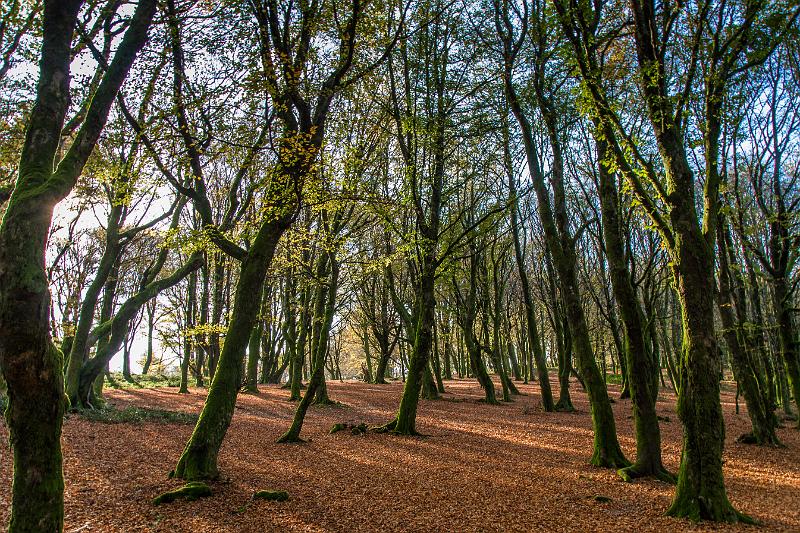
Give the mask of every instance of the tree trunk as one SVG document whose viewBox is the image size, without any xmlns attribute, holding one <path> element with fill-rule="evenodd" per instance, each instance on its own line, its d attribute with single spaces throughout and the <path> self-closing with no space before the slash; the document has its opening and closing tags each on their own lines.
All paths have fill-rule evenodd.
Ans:
<svg viewBox="0 0 800 533">
<path fill-rule="evenodd" d="M 261 296 L 262 302 L 254 327 L 251 332 L 248 344 L 248 351 L 244 389 L 245 392 L 258 393 L 258 364 L 261 357 L 260 351 L 262 338 L 264 334 L 264 324 L 260 315 L 265 309 L 264 296 Z M 266 292 L 262 287 L 262 293 Z"/>
<path fill-rule="evenodd" d="M 717 238 L 719 245 L 719 289 L 717 305 L 723 328 L 723 335 L 729 350 L 731 367 L 738 385 L 737 394 L 741 392 L 744 396 L 752 428 L 751 434 L 739 437 L 739 441 L 760 444 L 780 445 L 775 431 L 774 420 L 767 398 L 760 389 L 756 374 L 744 347 L 744 328 L 736 318 L 735 310 L 741 313 L 741 301 L 735 301 L 731 288 L 732 276 L 730 266 L 731 251 L 728 246 L 726 236 L 728 225 L 725 217 L 721 216 L 717 228 Z"/>
<path fill-rule="evenodd" d="M 326 262 L 321 257 L 318 264 L 321 266 L 323 275 L 325 270 L 329 269 L 327 286 L 321 286 L 315 304 L 315 322 L 319 319 L 319 326 L 317 330 L 317 337 L 312 343 L 314 350 L 312 376 L 305 394 L 298 405 L 291 425 L 288 431 L 278 439 L 279 443 L 300 441 L 300 434 L 307 410 L 315 397 L 324 377 L 326 351 L 328 350 L 330 331 L 335 311 L 336 295 L 338 289 L 339 265 L 334 252 L 323 255 L 328 257 Z M 319 266 L 316 274 L 320 274 Z"/>
<path fill-rule="evenodd" d="M 147 307 L 147 351 L 145 360 L 143 365 L 142 374 L 147 376 L 153 361 L 153 336 L 155 323 L 154 319 L 155 309 L 155 305 L 148 304 Z"/>
<path fill-rule="evenodd" d="M 261 304 L 261 291 L 278 242 L 284 231 L 289 227 L 292 215 L 281 215 L 263 223 L 246 257 L 242 263 L 233 309 L 224 346 L 199 420 L 174 470 L 174 477 L 188 480 L 213 479 L 218 477 L 217 456 L 228 427 L 231 421 L 241 380 L 240 369 L 246 347 Z"/>
<path fill-rule="evenodd" d="M 627 363 L 628 383 L 632 400 L 637 449 L 637 458 L 634 464 L 619 471 L 620 476 L 628 482 L 637 477 L 651 476 L 673 483 L 675 478 L 662 466 L 660 431 L 656 407 L 658 388 L 658 367 L 645 335 L 644 316 L 633 285 L 631 274 L 628 269 L 622 236 L 616 180 L 604 163 L 607 158 L 607 142 L 597 139 L 596 146 L 598 161 L 599 189 L 602 218 L 602 225 L 613 293 L 618 307 L 624 329 L 624 344 L 620 362 L 624 359 Z"/>
<path fill-rule="evenodd" d="M 60 532 L 63 527 L 63 488 L 61 434 L 65 404 L 62 355 L 52 342 L 49 327 L 50 296 L 45 268 L 45 250 L 54 206 L 72 190 L 104 127 L 110 107 L 138 52 L 146 41 L 148 29 L 156 8 L 156 1 L 140 1 L 116 53 L 89 105 L 84 123 L 64 157 L 54 170 L 54 164 L 61 140 L 60 134 L 69 105 L 71 42 L 82 2 L 77 0 L 45 1 L 42 19 L 42 42 L 36 98 L 28 119 L 25 141 L 20 158 L 18 177 L 0 226 L 0 366 L 7 386 L 8 404 L 5 412 L 14 463 L 9 532 Z"/>
<path fill-rule="evenodd" d="M 191 359 L 192 351 L 193 339 L 195 335 L 192 331 L 195 325 L 196 302 L 197 270 L 190 273 L 188 280 L 188 294 L 186 306 L 186 318 L 185 329 L 183 333 L 184 343 L 184 349 L 183 360 L 181 366 L 181 377 L 179 393 L 188 393 L 189 368 Z"/>
<path fill-rule="evenodd" d="M 526 268 L 525 259 L 520 236 L 520 225 L 518 219 L 518 197 L 513 168 L 511 161 L 509 128 L 505 112 L 504 115 L 504 151 L 506 163 L 506 169 L 509 185 L 509 197 L 511 225 L 515 256 L 525 311 L 528 341 L 536 364 L 541 392 L 543 410 L 550 413 L 555 409 L 545 356 L 541 347 L 540 337 L 537 327 L 534 304 Z"/>
<path fill-rule="evenodd" d="M 618 442 L 614 417 L 604 380 L 596 364 L 579 290 L 576 268 L 576 260 L 573 240 L 566 229 L 568 224 L 563 186 L 563 163 L 560 152 L 560 142 L 557 137 L 554 115 L 544 97 L 537 93 L 537 100 L 546 124 L 554 159 L 552 164 L 555 216 L 550 204 L 550 196 L 545 184 L 531 125 L 523 111 L 512 84 L 511 72 L 506 72 L 504 78 L 508 103 L 520 126 L 528 165 L 537 199 L 538 214 L 544 230 L 547 246 L 552 256 L 554 265 L 560 281 L 561 293 L 565 308 L 565 313 L 570 325 L 574 353 L 577 360 L 579 373 L 585 384 L 591 405 L 594 434 L 594 449 L 590 464 L 607 467 L 622 468 L 631 465 L 624 456 Z"/>
</svg>

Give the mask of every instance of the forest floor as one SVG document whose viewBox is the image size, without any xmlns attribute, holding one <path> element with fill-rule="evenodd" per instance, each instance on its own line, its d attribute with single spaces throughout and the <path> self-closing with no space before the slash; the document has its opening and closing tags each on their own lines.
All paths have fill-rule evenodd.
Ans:
<svg viewBox="0 0 800 533">
<path fill-rule="evenodd" d="M 736 507 L 761 521 L 763 527 L 696 524 L 663 516 L 675 488 L 657 481 L 621 482 L 613 471 L 588 466 L 593 436 L 586 397 L 576 384 L 572 390 L 577 413 L 543 413 L 536 384 L 519 386 L 524 394 L 511 403 L 492 407 L 479 402 L 483 392 L 473 380 L 446 381 L 445 400 L 420 402 L 417 428 L 428 436 L 410 438 L 379 434 L 354 435 L 349 431 L 327 434 L 332 425 L 339 422 L 378 424 L 388 421 L 397 407 L 403 383 L 384 385 L 330 382 L 329 393 L 341 405 L 310 408 L 302 433 L 305 444 L 275 444 L 275 440 L 288 426 L 296 404 L 287 402 L 288 391 L 264 385 L 258 395 L 240 394 L 235 417 L 219 457 L 221 480 L 212 483 L 213 497 L 154 506 L 152 498 L 181 484 L 167 478 L 192 431 L 192 424 L 151 422 L 107 424 L 72 415 L 64 424 L 65 531 L 269 532 L 276 531 L 350 532 L 361 531 L 582 531 L 800 531 L 800 431 L 788 426 L 778 431 L 787 448 L 763 448 L 735 443 L 735 438 L 749 428 L 744 406 L 737 416 L 731 391 L 722 393 L 727 432 L 724 468 L 729 497 Z M 136 406 L 195 413 L 200 411 L 206 391 L 197 388 L 182 396 L 173 388 L 109 390 L 106 397 L 118 408 Z M 661 423 L 665 465 L 674 472 L 678 468 L 682 428 L 675 414 L 675 394 L 662 390 L 657 407 L 660 415 L 669 419 Z M 6 524 L 9 516 L 11 465 L 6 427 L 0 423 L 0 523 Z M 620 441 L 629 459 L 636 454 L 629 399 L 614 405 Z M 291 499 L 284 502 L 250 501 L 255 490 L 288 490 Z M 612 394 L 618 397 L 618 387 L 609 385 Z"/>
</svg>

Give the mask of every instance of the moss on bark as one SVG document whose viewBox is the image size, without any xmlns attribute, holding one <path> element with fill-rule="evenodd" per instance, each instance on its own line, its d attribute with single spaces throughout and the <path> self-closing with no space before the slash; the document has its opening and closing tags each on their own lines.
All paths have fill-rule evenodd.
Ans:
<svg viewBox="0 0 800 533">
<path fill-rule="evenodd" d="M 189 501 L 193 501 L 203 497 L 208 497 L 212 495 L 212 490 L 207 484 L 200 482 L 190 482 L 181 487 L 161 494 L 152 500 L 153 505 L 160 505 L 166 503 L 170 503 L 180 499 Z"/>
<path fill-rule="evenodd" d="M 278 501 L 278 502 L 285 501 L 289 500 L 289 495 L 287 491 L 281 490 L 277 491 L 273 490 L 261 490 L 254 493 L 252 499 L 255 500 Z"/>
</svg>

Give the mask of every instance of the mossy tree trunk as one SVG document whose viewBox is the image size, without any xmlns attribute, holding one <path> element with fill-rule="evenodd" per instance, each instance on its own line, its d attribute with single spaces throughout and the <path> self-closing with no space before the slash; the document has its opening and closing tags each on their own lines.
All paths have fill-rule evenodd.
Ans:
<svg viewBox="0 0 800 533">
<path fill-rule="evenodd" d="M 491 274 L 492 298 L 490 299 L 488 293 L 484 298 L 484 330 L 487 337 L 489 333 L 488 320 L 491 315 L 492 328 L 491 347 L 490 349 L 492 360 L 502 384 L 504 401 L 511 401 L 510 395 L 519 395 L 519 391 L 508 376 L 507 359 L 503 351 L 503 343 L 501 339 L 502 317 L 502 305 L 505 288 L 506 272 L 503 272 L 501 266 L 504 262 L 505 255 L 502 251 L 498 253 L 494 245 L 491 250 L 491 258 L 492 270 Z M 484 290 L 489 293 L 488 266 L 484 263 Z"/>
<path fill-rule="evenodd" d="M 791 296 L 793 291 L 789 287 L 786 276 L 780 275 L 773 280 L 773 305 L 776 311 L 778 330 L 779 351 L 785 365 L 788 383 L 791 388 L 798 415 L 797 424 L 800 428 L 800 366 L 797 335 L 794 325 L 792 316 L 794 309 Z"/>
<path fill-rule="evenodd" d="M 664 50 L 671 50 L 658 30 L 662 25 L 652 2 L 630 0 L 641 90 L 648 117 L 664 167 L 664 179 L 656 175 L 649 161 L 643 159 L 621 127 L 606 95 L 596 51 L 595 24 L 586 24 L 566 2 L 554 1 L 563 29 L 571 44 L 593 114 L 599 121 L 601 137 L 608 142 L 615 163 L 657 229 L 670 256 L 676 295 L 681 307 L 682 340 L 680 360 L 677 365 L 678 413 L 684 428 L 682 460 L 674 499 L 668 513 L 672 516 L 733 522 L 750 519 L 735 510 L 727 498 L 722 471 L 722 455 L 724 443 L 724 424 L 719 396 L 719 353 L 714 330 L 714 246 L 720 194 L 720 175 L 715 171 L 718 163 L 715 150 L 719 132 L 720 107 L 725 99 L 723 90 L 729 79 L 727 70 L 738 64 L 738 58 L 748 46 L 749 28 L 759 17 L 746 18 L 739 32 L 720 47 L 713 47 L 704 65 L 703 81 L 705 85 L 704 150 L 707 161 L 706 178 L 703 190 L 703 215 L 700 223 L 696 206 L 696 180 L 689 164 L 682 125 L 686 93 L 676 98 L 670 90 Z M 584 15 L 598 22 L 601 14 L 589 6 Z M 697 25 L 701 32 L 707 29 L 704 21 Z M 698 71 L 689 70 L 690 77 Z"/>
<path fill-rule="evenodd" d="M 71 42 L 82 2 L 78 0 L 45 1 L 42 19 L 42 42 L 36 98 L 30 113 L 15 187 L 7 204 L 0 229 L 0 368 L 7 385 L 8 405 L 5 413 L 13 454 L 14 465 L 9 532 L 60 532 L 63 527 L 63 492 L 62 457 L 60 437 L 65 404 L 62 354 L 53 344 L 49 329 L 50 296 L 45 268 L 45 250 L 54 206 L 72 190 L 104 127 L 110 107 L 137 54 L 146 41 L 148 29 L 156 8 L 156 1 L 140 0 L 122 40 L 87 110 L 83 124 L 58 164 L 54 167 L 61 140 L 61 132 L 69 105 Z"/>
<path fill-rule="evenodd" d="M 471 245 L 471 254 L 468 260 L 469 268 L 469 278 L 466 296 L 462 296 L 457 280 L 453 277 L 453 290 L 460 309 L 460 321 L 469 360 L 470 368 L 484 391 L 485 396 L 484 401 L 489 404 L 497 404 L 496 394 L 493 382 L 487 371 L 483 360 L 480 343 L 475 334 L 475 325 L 478 309 L 478 272 L 480 260 L 476 247 Z"/>
<path fill-rule="evenodd" d="M 123 303 L 112 318 L 98 326 L 93 334 L 98 336 L 103 335 L 108 337 L 108 341 L 98 347 L 95 356 L 87 361 L 81 368 L 77 400 L 80 407 L 88 408 L 95 407 L 93 403 L 93 384 L 102 377 L 110 361 L 119 350 L 130 329 L 130 323 L 144 304 L 162 291 L 175 285 L 200 267 L 202 260 L 202 254 L 196 253 L 189 257 L 185 263 L 170 275 L 156 279 L 166 261 L 167 255 L 167 250 L 162 250 L 161 254 L 154 261 L 145 272 L 139 291 Z M 175 219 L 179 218 L 176 213 Z"/>
<path fill-rule="evenodd" d="M 245 351 L 261 305 L 261 294 L 267 270 L 271 263 L 279 238 L 288 227 L 292 217 L 289 213 L 262 224 L 242 264 L 232 312 L 226 338 L 204 406 L 194 430 L 176 466 L 174 473 L 175 477 L 188 480 L 213 479 L 218 476 L 217 456 L 228 427 L 231 421 L 241 380 L 241 367 Z"/>
<path fill-rule="evenodd" d="M 620 470 L 620 474 L 626 481 L 638 477 L 652 476 L 670 482 L 675 480 L 662 466 L 660 430 L 656 407 L 658 388 L 658 366 L 646 335 L 643 312 L 635 291 L 625 255 L 616 179 L 603 162 L 608 160 L 606 142 L 600 138 L 595 142 L 598 161 L 598 189 L 601 207 L 603 232 L 612 288 L 624 329 L 624 344 L 620 360 L 628 362 L 623 372 L 627 372 L 636 434 L 637 454 L 636 462 L 629 467 Z"/>
<path fill-rule="evenodd" d="M 552 155 L 550 182 L 553 188 L 553 205 L 547 188 L 531 123 L 523 110 L 513 83 L 513 68 L 519 48 L 515 48 L 513 35 L 503 33 L 498 24 L 498 36 L 503 44 L 504 56 L 503 80 L 506 100 L 520 128 L 528 166 L 537 200 L 538 215 L 544 231 L 546 245 L 551 255 L 559 281 L 566 315 L 570 325 L 574 352 L 578 365 L 578 371 L 585 385 L 591 405 L 594 436 L 593 452 L 591 460 L 592 465 L 616 468 L 626 467 L 631 465 L 624 456 L 618 442 L 614 417 L 604 380 L 596 363 L 579 289 L 576 266 L 575 243 L 569 232 L 564 188 L 563 159 L 555 109 L 547 93 L 542 54 L 534 66 L 534 83 L 536 102 L 543 118 Z M 512 27 L 508 7 L 502 9 L 498 7 L 497 16 L 508 22 L 507 26 Z M 543 51 L 547 44 L 541 41 L 546 38 L 547 31 L 537 33 L 539 40 L 533 44 Z M 520 31 L 522 35 L 526 34 L 528 21 L 524 20 Z M 541 19 L 534 23 L 543 24 Z"/>
<path fill-rule="evenodd" d="M 399 434 L 408 435 L 416 435 L 416 415 L 423 378 L 423 374 L 427 369 L 433 341 L 432 336 L 431 325 L 435 315 L 435 273 L 434 258 L 431 257 L 433 250 L 428 250 L 423 259 L 422 271 L 420 275 L 416 307 L 419 311 L 414 322 L 414 334 L 406 381 L 396 418 L 385 427 Z"/>
<path fill-rule="evenodd" d="M 122 205 L 114 204 L 111 209 L 107 219 L 105 248 L 98 264 L 97 271 L 94 278 L 87 288 L 82 300 L 74 337 L 70 352 L 64 356 L 68 358 L 65 379 L 66 393 L 73 406 L 78 406 L 77 396 L 80 376 L 80 369 L 88 358 L 90 346 L 88 342 L 95 315 L 96 308 L 102 291 L 117 262 L 120 249 L 119 242 L 119 224 L 122 213 Z"/>
<path fill-rule="evenodd" d="M 545 263 L 550 304 L 548 311 L 548 315 L 555 337 L 554 341 L 557 360 L 559 387 L 559 398 L 554 409 L 561 412 L 575 412 L 571 399 L 570 390 L 570 376 L 572 372 L 572 343 L 569 325 L 563 312 L 563 304 L 557 286 L 557 278 L 552 265 L 552 260 L 549 253 L 545 249 Z"/>
<path fill-rule="evenodd" d="M 245 251 L 220 234 L 210 213 L 197 145 L 192 141 L 183 100 L 182 80 L 185 75 L 175 3 L 168 0 L 168 6 L 174 69 L 173 93 L 178 119 L 194 177 L 194 189 L 182 189 L 193 201 L 214 244 L 242 262 L 226 338 L 205 404 L 193 433 L 176 466 L 174 476 L 189 480 L 218 477 L 217 455 L 232 418 L 241 378 L 240 371 L 245 351 L 261 302 L 261 291 L 278 242 L 299 212 L 305 183 L 317 176 L 317 159 L 324 139 L 326 122 L 331 105 L 353 64 L 357 34 L 366 6 L 358 2 L 352 4 L 347 14 L 330 71 L 324 77 L 321 88 L 312 101 L 297 90 L 309 59 L 307 45 L 311 29 L 315 32 L 320 8 L 318 4 L 302 9 L 294 5 L 279 6 L 271 2 L 254 1 L 250 5 L 258 31 L 256 37 L 261 54 L 261 74 L 283 130 L 276 146 L 277 161 L 269 170 L 264 187 L 265 197 L 270 199 L 269 209 L 262 214 L 259 227 L 249 249 Z M 282 18 L 296 16 L 303 39 L 290 31 L 280 32 Z M 263 128 L 260 139 L 265 138 L 269 128 Z M 274 47 L 279 47 L 281 52 L 272 57 Z"/>
<path fill-rule="evenodd" d="M 391 351 L 388 337 L 381 336 L 377 338 L 380 350 L 380 353 L 377 366 L 374 375 L 374 383 L 379 384 L 385 384 L 389 361 L 391 356 Z"/>
<path fill-rule="evenodd" d="M 757 378 L 757 370 L 753 366 L 747 352 L 744 325 L 737 315 L 741 316 L 743 302 L 735 298 L 732 288 L 732 275 L 730 265 L 732 251 L 728 246 L 728 239 L 726 234 L 729 230 L 726 218 L 721 214 L 717 229 L 717 239 L 719 246 L 719 273 L 717 305 L 723 328 L 723 336 L 727 344 L 734 376 L 745 399 L 752 429 L 750 434 L 739 439 L 749 443 L 780 445 L 775 430 L 775 421 L 767 395 L 762 391 Z"/>
<path fill-rule="evenodd" d="M 320 284 L 316 289 L 315 303 L 312 317 L 311 340 L 311 371 L 316 380 L 312 388 L 311 384 L 306 394 L 313 398 L 313 403 L 324 405 L 332 403 L 327 393 L 325 366 L 328 351 L 330 331 L 330 322 L 333 318 L 328 316 L 329 306 L 334 305 L 336 292 L 338 284 L 338 266 L 334 252 L 326 253 L 321 251 L 317 262 L 316 277 L 319 281 L 327 278 L 327 283 Z M 321 373 L 316 377 L 318 367 L 322 369 Z M 302 416 L 298 424 L 302 426 Z M 321 218 L 325 218 L 324 212 Z M 299 427 L 297 433 L 299 437 Z"/>
<path fill-rule="evenodd" d="M 208 375 L 210 380 L 213 380 L 216 370 L 221 351 L 220 327 L 222 326 L 222 318 L 224 307 L 225 273 L 226 269 L 225 265 L 224 256 L 220 253 L 211 254 L 214 259 L 212 271 L 212 281 L 211 316 L 208 351 Z"/>
<path fill-rule="evenodd" d="M 509 209 L 515 258 L 524 306 L 528 341 L 536 364 L 540 387 L 543 407 L 546 412 L 551 412 L 555 410 L 552 392 L 545 356 L 541 346 L 540 336 L 537 326 L 535 310 L 520 233 L 522 229 L 518 217 L 518 196 L 510 150 L 510 135 L 507 115 L 503 113 L 504 158 L 509 190 Z"/>
<path fill-rule="evenodd" d="M 184 348 L 183 359 L 181 363 L 181 378 L 180 382 L 179 393 L 188 393 L 189 372 L 189 368 L 193 351 L 195 334 L 192 330 L 195 326 L 197 283 L 197 271 L 195 270 L 188 275 L 188 294 L 186 304 L 186 312 L 185 325 L 183 333 Z"/>
<path fill-rule="evenodd" d="M 285 316 L 282 326 L 284 334 L 287 356 L 290 362 L 289 367 L 289 375 L 290 401 L 300 400 L 300 381 L 302 377 L 302 361 L 298 356 L 297 304 L 296 292 L 296 282 L 293 273 L 293 268 L 289 267 L 286 272 L 283 290 L 283 304 Z"/>
<path fill-rule="evenodd" d="M 262 287 L 262 304 L 248 342 L 248 351 L 244 389 L 245 392 L 258 393 L 258 365 L 261 358 L 261 349 L 262 337 L 264 334 L 264 323 L 261 315 L 266 309 L 267 290 Z"/>
<path fill-rule="evenodd" d="M 153 361 L 154 352 L 153 347 L 153 340 L 155 324 L 155 302 L 154 300 L 146 304 L 147 320 L 147 349 L 142 371 L 143 376 L 148 374 Z"/>
<path fill-rule="evenodd" d="M 745 518 L 734 509 L 727 498 L 722 471 L 722 455 L 725 433 L 719 395 L 719 352 L 714 334 L 713 311 L 713 298 L 708 297 L 715 289 L 713 279 L 714 266 L 711 246 L 702 236 L 694 214 L 693 193 L 674 217 L 673 227 L 690 229 L 676 239 L 675 253 L 679 259 L 675 263 L 676 287 L 682 310 L 683 338 L 681 358 L 677 369 L 679 383 L 678 414 L 684 426 L 683 450 L 676 494 L 668 513 L 672 516 L 735 522 Z M 678 214 L 684 211 L 688 212 L 688 216 Z"/>
</svg>

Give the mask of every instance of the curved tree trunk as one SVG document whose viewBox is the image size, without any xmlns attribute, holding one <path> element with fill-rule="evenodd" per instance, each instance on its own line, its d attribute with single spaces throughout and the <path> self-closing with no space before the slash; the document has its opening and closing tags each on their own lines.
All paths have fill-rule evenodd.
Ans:
<svg viewBox="0 0 800 533">
<path fill-rule="evenodd" d="M 326 254 L 327 261 L 320 260 L 322 271 L 329 269 L 327 286 L 320 288 L 315 304 L 315 321 L 319 320 L 318 337 L 312 344 L 314 351 L 312 376 L 305 394 L 298 405 L 290 428 L 278 439 L 279 443 L 300 441 L 300 434 L 306 413 L 308 408 L 317 395 L 318 388 L 323 381 L 325 366 L 325 359 L 329 343 L 330 331 L 335 311 L 336 295 L 338 289 L 339 265 L 334 252 Z M 316 274 L 320 274 L 319 267 Z"/>
<path fill-rule="evenodd" d="M 185 480 L 213 479 L 218 476 L 217 456 L 228 427 L 231 422 L 241 380 L 241 367 L 244 355 L 261 303 L 261 291 L 279 239 L 291 222 L 291 214 L 263 223 L 242 265 L 229 326 L 222 352 L 204 406 L 194 430 L 174 470 L 174 476 Z"/>
<path fill-rule="evenodd" d="M 540 337 L 536 321 L 535 310 L 520 235 L 521 230 L 518 218 L 518 198 L 509 145 L 510 143 L 509 126 L 504 112 L 504 156 L 509 188 L 509 209 L 515 257 L 524 305 L 527 330 L 528 342 L 535 359 L 541 392 L 543 409 L 547 412 L 553 412 L 556 408 L 553 398 L 545 356 L 541 346 Z"/>
<path fill-rule="evenodd" d="M 730 266 L 731 251 L 726 236 L 728 226 L 726 218 L 721 215 L 716 232 L 719 245 L 719 289 L 717 305 L 723 327 L 723 335 L 729 350 L 731 366 L 740 391 L 743 393 L 752 427 L 751 433 L 740 437 L 740 441 L 761 444 L 780 445 L 775 430 L 774 417 L 771 410 L 768 398 L 761 390 L 757 377 L 757 372 L 746 353 L 744 333 L 744 329 L 736 317 L 736 312 L 741 313 L 741 301 L 735 301 L 731 287 L 732 276 Z"/>
</svg>

